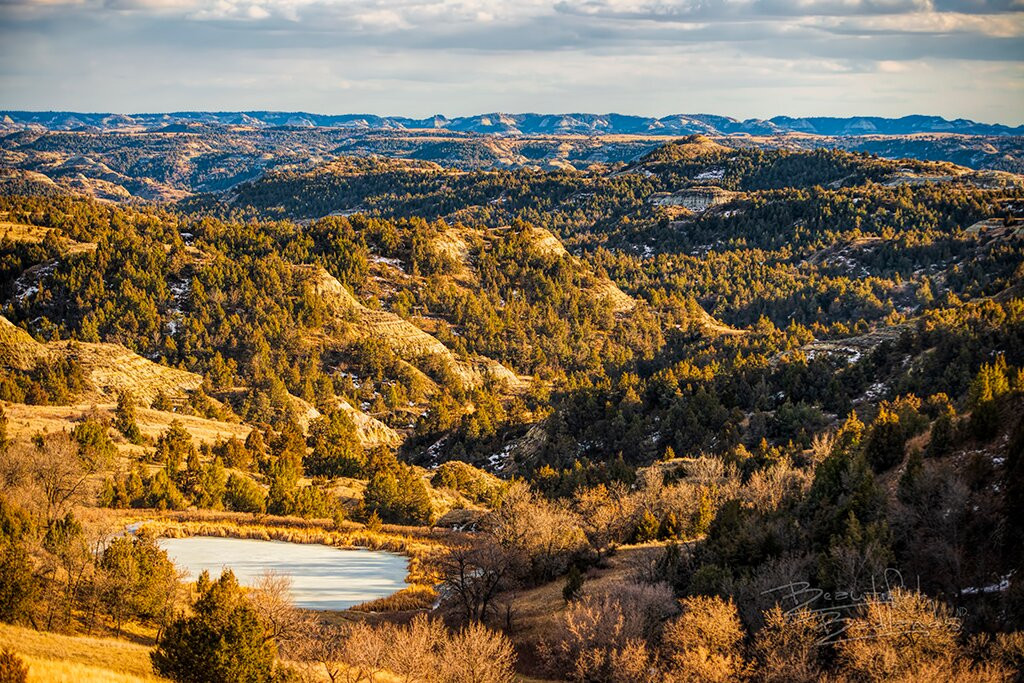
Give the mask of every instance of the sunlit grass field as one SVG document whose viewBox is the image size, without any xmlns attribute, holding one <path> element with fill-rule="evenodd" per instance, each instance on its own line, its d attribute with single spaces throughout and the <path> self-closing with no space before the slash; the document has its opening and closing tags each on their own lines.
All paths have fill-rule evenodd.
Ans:
<svg viewBox="0 0 1024 683">
<path fill-rule="evenodd" d="M 160 681 L 166 680 L 153 674 L 149 655 L 150 647 L 124 640 L 81 636 L 71 636 L 0 624 L 0 648 L 6 648 L 18 654 L 29 667 L 29 681 L 33 683 L 126 683 Z"/>
</svg>

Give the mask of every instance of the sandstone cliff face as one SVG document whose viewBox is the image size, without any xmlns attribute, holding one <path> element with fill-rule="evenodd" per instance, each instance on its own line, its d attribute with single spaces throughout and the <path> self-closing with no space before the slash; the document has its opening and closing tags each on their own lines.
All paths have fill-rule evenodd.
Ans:
<svg viewBox="0 0 1024 683">
<path fill-rule="evenodd" d="M 712 207 L 726 203 L 737 197 L 738 193 L 731 192 L 715 186 L 699 186 L 675 191 L 671 194 L 659 193 L 650 196 L 651 204 L 662 207 L 680 207 L 695 213 L 700 213 Z"/>
<path fill-rule="evenodd" d="M 594 283 L 589 290 L 600 299 L 604 300 L 610 305 L 613 312 L 618 314 L 630 312 L 636 307 L 636 301 L 624 292 L 610 278 L 594 275 Z M 536 227 L 531 227 L 528 232 L 533 250 L 540 255 L 571 258 L 573 262 L 581 268 L 589 268 L 583 262 L 568 253 L 561 241 L 548 230 Z"/>
<path fill-rule="evenodd" d="M 156 363 L 134 353 L 119 344 L 64 341 L 43 344 L 36 341 L 26 332 L 0 315 L 0 368 L 25 372 L 33 370 L 39 362 L 50 362 L 65 358 L 80 362 L 90 387 L 85 395 L 75 399 L 84 402 L 108 403 L 116 400 L 120 392 L 129 390 L 142 407 L 149 406 L 160 392 L 173 401 L 185 399 L 189 393 L 200 389 L 204 379 L 198 374 Z M 394 429 L 339 398 L 339 407 L 353 419 L 360 440 L 364 447 L 370 448 L 381 445 L 396 446 L 401 442 L 401 437 Z M 290 398 L 299 409 L 300 421 L 304 426 L 321 415 L 311 404 L 294 396 Z"/>
<path fill-rule="evenodd" d="M 13 370 L 30 371 L 37 363 L 67 359 L 80 362 L 95 398 L 106 399 L 115 397 L 122 391 L 129 390 L 143 405 L 148 405 L 161 391 L 171 398 L 181 397 L 201 387 L 203 380 L 199 375 L 175 368 L 167 367 L 146 359 L 118 344 L 62 341 L 43 344 L 34 340 L 28 333 L 12 324 L 6 318 L 0 317 L 0 366 Z"/>
<path fill-rule="evenodd" d="M 348 319 L 353 319 L 358 335 L 364 338 L 374 338 L 384 342 L 398 357 L 416 367 L 426 358 L 438 359 L 447 364 L 467 387 L 475 387 L 482 384 L 489 378 L 504 382 L 511 388 L 517 388 L 522 380 L 513 372 L 497 361 L 481 356 L 459 358 L 438 340 L 409 322 L 388 311 L 369 309 L 359 302 L 340 282 L 320 266 L 308 267 L 315 294 L 323 299 L 338 314 Z"/>
<path fill-rule="evenodd" d="M 339 408 L 345 412 L 352 420 L 355 425 L 357 435 L 364 448 L 372 448 L 380 446 L 395 447 L 401 444 L 402 438 L 395 430 L 382 422 L 356 408 L 343 399 L 338 399 Z"/>
</svg>

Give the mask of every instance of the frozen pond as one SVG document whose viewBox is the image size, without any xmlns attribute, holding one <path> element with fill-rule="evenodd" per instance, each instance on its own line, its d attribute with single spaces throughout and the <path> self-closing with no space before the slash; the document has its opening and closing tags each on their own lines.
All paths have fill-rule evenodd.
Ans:
<svg viewBox="0 0 1024 683">
<path fill-rule="evenodd" d="M 179 569 L 188 571 L 190 580 L 195 580 L 204 569 L 215 579 L 225 567 L 232 569 L 241 585 L 252 585 L 262 573 L 271 571 L 292 577 L 292 596 L 297 606 L 317 610 L 336 610 L 345 609 L 366 601 L 386 596 L 404 588 L 408 565 L 408 558 L 392 553 L 359 549 L 343 549 L 317 544 L 303 544 L 274 541 L 195 536 L 182 538 L 162 538 L 157 541 Z"/>
</svg>

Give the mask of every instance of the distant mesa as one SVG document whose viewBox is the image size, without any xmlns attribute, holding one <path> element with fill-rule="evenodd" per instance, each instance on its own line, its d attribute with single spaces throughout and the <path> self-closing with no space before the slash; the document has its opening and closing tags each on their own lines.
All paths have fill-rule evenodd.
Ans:
<svg viewBox="0 0 1024 683">
<path fill-rule="evenodd" d="M 439 114 L 425 119 L 365 114 L 328 115 L 303 112 L 242 111 L 228 112 L 185 112 L 129 114 L 61 112 L 4 111 L 0 115 L 0 129 L 36 129 L 55 130 L 96 129 L 100 130 L 141 129 L 155 130 L 181 124 L 232 126 L 309 128 L 314 127 L 378 130 L 447 130 L 455 132 L 512 136 L 547 135 L 632 135 L 677 136 L 692 134 L 766 136 L 791 133 L 826 136 L 911 135 L 932 133 L 999 136 L 1024 135 L 1024 127 L 980 123 L 965 119 L 948 120 L 937 116 L 916 115 L 894 118 L 864 116 L 844 117 L 800 117 L 778 116 L 768 119 L 740 119 L 710 114 L 675 114 L 658 118 L 632 115 L 580 113 L 556 114 L 522 113 L 492 113 L 450 118 Z"/>
<path fill-rule="evenodd" d="M 648 162 L 652 163 L 682 161 L 697 159 L 715 154 L 727 154 L 733 152 L 732 148 L 720 144 L 703 135 L 695 134 L 665 145 L 659 146 L 641 158 L 641 162 Z"/>
</svg>

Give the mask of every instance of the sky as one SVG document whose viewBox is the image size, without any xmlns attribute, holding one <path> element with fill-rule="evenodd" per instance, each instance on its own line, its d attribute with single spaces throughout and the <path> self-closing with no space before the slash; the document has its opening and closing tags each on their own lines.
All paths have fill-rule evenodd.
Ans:
<svg viewBox="0 0 1024 683">
<path fill-rule="evenodd" d="M 929 114 L 1014 125 L 1024 124 L 1024 0 L 511 0 L 0 0 L 0 108 L 125 113 L 195 110 L 275 110 L 415 116 L 458 116 L 491 112 L 596 112 L 662 116 L 674 113 L 711 113 L 737 117 Z"/>
</svg>

